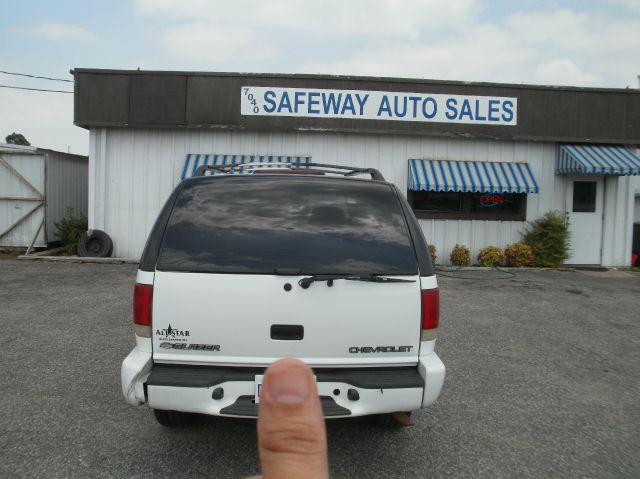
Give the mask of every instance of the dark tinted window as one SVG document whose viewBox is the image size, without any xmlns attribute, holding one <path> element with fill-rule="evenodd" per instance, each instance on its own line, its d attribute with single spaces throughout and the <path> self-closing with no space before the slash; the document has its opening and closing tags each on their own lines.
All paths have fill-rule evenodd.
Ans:
<svg viewBox="0 0 640 479">
<path fill-rule="evenodd" d="M 361 181 L 319 178 L 265 177 L 237 177 L 194 180 L 187 184 L 177 199 L 166 230 L 157 267 L 162 270 L 272 274 L 276 270 L 300 270 L 301 274 L 323 273 L 398 274 L 417 274 L 416 259 L 399 202 L 390 186 Z"/>
<path fill-rule="evenodd" d="M 592 181 L 575 181 L 573 185 L 573 212 L 596 212 L 596 189 L 597 183 Z"/>
<path fill-rule="evenodd" d="M 505 193 L 435 192 L 415 191 L 408 190 L 408 200 L 417 217 L 429 219 L 475 219 L 509 221 L 524 221 L 526 217 L 526 194 Z"/>
<path fill-rule="evenodd" d="M 413 196 L 414 209 L 425 211 L 442 212 L 462 212 L 461 193 L 439 192 L 421 192 L 415 192 Z"/>
</svg>

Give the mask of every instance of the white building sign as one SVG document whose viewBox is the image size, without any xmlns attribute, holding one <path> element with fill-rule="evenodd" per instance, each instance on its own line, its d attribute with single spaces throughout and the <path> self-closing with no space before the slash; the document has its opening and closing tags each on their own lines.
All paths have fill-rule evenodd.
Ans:
<svg viewBox="0 0 640 479">
<path fill-rule="evenodd" d="M 241 88 L 241 114 L 252 116 L 277 116 L 380 120 L 429 122 L 517 126 L 517 98 L 502 97 L 377 91 L 263 87 L 249 86 Z"/>
</svg>

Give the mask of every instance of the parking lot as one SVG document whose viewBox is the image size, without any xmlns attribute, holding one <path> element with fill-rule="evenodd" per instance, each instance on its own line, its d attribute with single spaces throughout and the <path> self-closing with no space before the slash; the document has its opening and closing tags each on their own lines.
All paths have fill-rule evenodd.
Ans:
<svg viewBox="0 0 640 479">
<path fill-rule="evenodd" d="M 622 272 L 518 271 L 514 276 L 498 271 L 470 271 L 456 274 L 467 279 L 441 276 L 441 322 L 438 351 L 448 370 L 444 389 L 437 405 L 414 414 L 416 426 L 395 431 L 380 430 L 364 419 L 328 421 L 331 476 L 337 478 L 393 477 L 640 477 L 640 275 Z M 119 379 L 120 363 L 134 344 L 130 309 L 136 266 L 4 261 L 0 261 L 0 322 L 2 329 L 0 404 L 0 477 L 201 477 L 240 478 L 259 472 L 254 421 L 205 417 L 190 429 L 164 429 L 156 423 L 148 409 L 130 407 L 122 400 Z"/>
</svg>

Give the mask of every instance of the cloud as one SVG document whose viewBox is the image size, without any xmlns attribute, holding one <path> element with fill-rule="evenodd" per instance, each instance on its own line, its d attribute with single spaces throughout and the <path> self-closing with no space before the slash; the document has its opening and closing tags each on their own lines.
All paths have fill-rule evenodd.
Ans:
<svg viewBox="0 0 640 479">
<path fill-rule="evenodd" d="M 491 6 L 481 0 L 349 0 L 326 0 L 322 2 L 307 0 L 237 0 L 233 2 L 213 2 L 206 0 L 134 0 L 135 9 L 141 15 L 159 17 L 170 23 L 162 35 L 162 44 L 174 62 L 183 67 L 248 71 L 266 71 L 368 75 L 525 83 L 564 84 L 587 86 L 625 86 L 636 79 L 631 60 L 637 56 L 637 47 L 640 43 L 640 18 L 633 14 L 616 17 L 565 8 L 523 11 L 506 16 L 496 11 L 490 16 L 481 16 Z M 640 0 L 612 0 L 632 6 L 640 4 Z"/>
<path fill-rule="evenodd" d="M 621 52 L 637 52 L 637 47 L 640 43 L 640 19 L 636 18 L 618 20 L 606 19 L 587 13 L 580 13 L 565 9 L 549 12 L 535 12 L 515 14 L 507 19 L 505 27 L 518 35 L 521 42 L 532 45 L 548 46 L 578 53 L 583 52 L 587 53 L 612 51 Z"/>
<path fill-rule="evenodd" d="M 354 51 L 346 58 L 336 61 L 306 63 L 300 68 L 307 73 L 357 74 L 379 76 L 403 76 L 459 80 L 567 85 L 624 87 L 635 78 L 635 64 L 630 60 L 637 56 L 637 47 L 640 43 L 640 19 L 632 18 L 617 20 L 600 18 L 590 14 L 561 9 L 556 11 L 521 13 L 509 16 L 500 22 L 472 24 L 460 32 L 449 31 L 447 35 L 438 35 L 428 40 L 413 42 L 395 41 L 383 46 L 372 45 L 365 49 Z"/>
<path fill-rule="evenodd" d="M 277 49 L 265 38 L 261 38 L 251 30 L 243 27 L 233 28 L 200 22 L 169 27 L 162 36 L 162 40 L 168 52 L 175 57 L 184 59 L 210 67 L 226 65 L 239 59 L 246 61 L 257 59 L 268 59 L 274 57 L 277 53 Z"/>
<path fill-rule="evenodd" d="M 573 60 L 567 58 L 550 60 L 549 62 L 538 64 L 535 70 L 535 76 L 536 82 L 547 84 L 559 85 L 568 83 L 578 85 L 584 85 L 595 84 L 600 80 L 598 76 L 590 73 L 584 72 L 575 64 Z"/>
<path fill-rule="evenodd" d="M 619 4 L 629 9 L 633 10 L 640 11 L 640 0 L 609 0 L 610 3 Z"/>
<path fill-rule="evenodd" d="M 50 23 L 43 23 L 22 29 L 23 32 L 44 38 L 51 41 L 83 41 L 95 39 L 96 37 L 95 33 L 87 29 L 75 25 L 60 23 L 48 22 Z"/>
<path fill-rule="evenodd" d="M 258 0 L 239 0 L 224 3 L 201 0 L 135 0 L 134 5 L 139 14 L 169 18 L 207 20 L 216 24 L 233 25 L 252 30 L 288 32 L 293 36 L 297 35 L 330 36 L 369 38 L 397 38 L 416 39 L 426 32 L 439 31 L 448 28 L 458 28 L 473 19 L 483 8 L 479 0 L 451 0 L 444 2 L 437 0 L 327 0 L 320 2 L 313 0 L 272 0 L 267 2 Z"/>
<path fill-rule="evenodd" d="M 303 71 L 310 73 L 354 74 L 380 76 L 396 76 L 420 78 L 467 80 L 480 80 L 490 78 L 500 78 L 500 81 L 517 81 L 518 75 L 533 52 L 529 49 L 520 49 L 515 46 L 511 47 L 513 40 L 507 33 L 491 26 L 484 25 L 475 28 L 465 36 L 438 42 L 405 44 L 398 43 L 381 48 L 375 48 L 358 54 L 344 61 L 312 64 L 303 66 Z"/>
</svg>

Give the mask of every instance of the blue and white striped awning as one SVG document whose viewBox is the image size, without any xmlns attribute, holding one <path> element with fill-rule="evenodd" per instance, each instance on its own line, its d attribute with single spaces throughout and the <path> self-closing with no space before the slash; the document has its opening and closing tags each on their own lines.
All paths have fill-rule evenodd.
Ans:
<svg viewBox="0 0 640 479">
<path fill-rule="evenodd" d="M 311 156 L 288 156 L 266 155 L 242 155 L 220 154 L 187 154 L 182 171 L 181 179 L 185 179 L 194 175 L 198 167 L 205 165 L 219 166 L 234 165 L 238 165 L 248 163 L 294 163 L 299 166 L 303 166 L 311 161 Z M 205 173 L 209 176 L 215 174 L 215 170 Z"/>
<path fill-rule="evenodd" d="M 625 175 L 640 175 L 640 158 L 625 146 L 613 145 L 560 144 L 557 152 L 556 163 L 556 174 L 600 174 Z"/>
<path fill-rule="evenodd" d="M 409 190 L 418 191 L 462 192 L 519 193 L 538 193 L 538 184 L 527 163 L 513 162 L 456 161 L 450 160 L 425 160 L 411 159 L 409 163 Z"/>
</svg>

